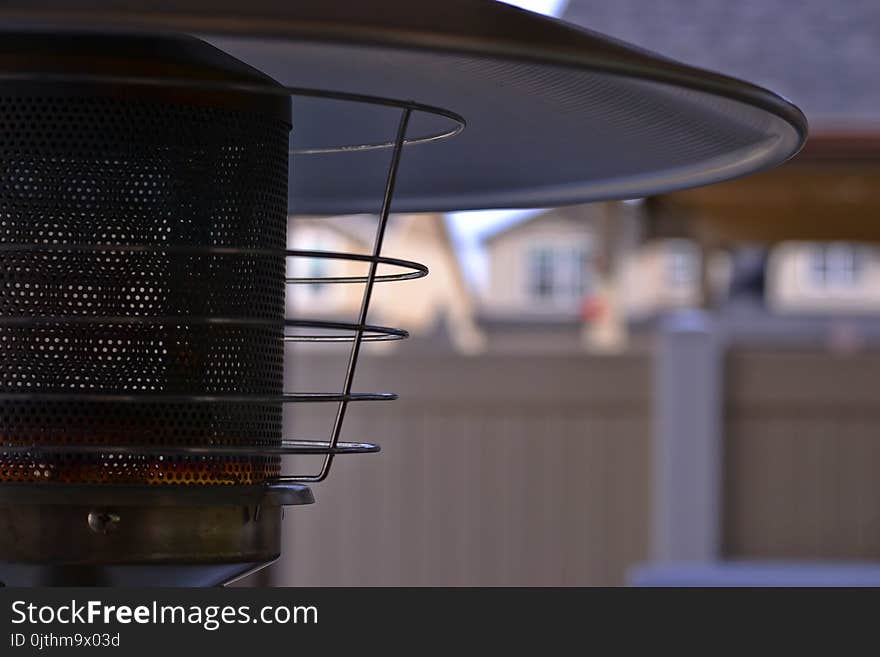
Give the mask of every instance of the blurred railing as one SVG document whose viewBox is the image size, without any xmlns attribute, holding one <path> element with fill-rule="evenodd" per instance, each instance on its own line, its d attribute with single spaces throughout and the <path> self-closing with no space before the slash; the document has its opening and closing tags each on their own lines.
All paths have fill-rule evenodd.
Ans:
<svg viewBox="0 0 880 657">
<path fill-rule="evenodd" d="M 649 531 L 650 358 L 646 355 L 603 356 L 487 356 L 424 355 L 405 349 L 383 356 L 363 357 L 356 388 L 398 390 L 401 401 L 358 409 L 345 424 L 346 439 L 381 441 L 384 451 L 378 456 L 339 459 L 337 476 L 316 488 L 317 505 L 290 511 L 285 520 L 285 552 L 270 574 L 273 585 L 610 585 L 623 583 L 626 568 L 647 558 Z M 340 370 L 338 359 L 330 354 L 292 354 L 288 384 L 299 389 L 325 389 Z M 324 436 L 330 418 L 305 415 L 297 408 L 286 424 L 295 436 Z"/>
</svg>

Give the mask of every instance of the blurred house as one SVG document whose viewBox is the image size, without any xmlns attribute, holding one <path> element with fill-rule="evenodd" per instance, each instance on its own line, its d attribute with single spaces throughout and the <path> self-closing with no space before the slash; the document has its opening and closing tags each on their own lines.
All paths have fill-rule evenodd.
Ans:
<svg viewBox="0 0 880 657">
<path fill-rule="evenodd" d="M 677 222 L 670 222 L 666 197 L 646 203 L 629 202 L 582 205 L 545 211 L 489 235 L 483 242 L 489 266 L 486 289 L 476 297 L 464 281 L 461 265 L 441 215 L 394 215 L 384 253 L 427 263 L 432 275 L 416 282 L 377 286 L 371 322 L 409 328 L 419 344 L 466 353 L 492 352 L 545 353 L 591 350 L 604 353 L 646 346 L 663 315 L 677 310 L 705 306 L 715 308 L 732 335 L 745 335 L 752 342 L 778 343 L 781 336 L 827 344 L 828 333 L 838 329 L 833 319 L 845 316 L 869 316 L 880 307 L 879 255 L 870 247 L 853 243 L 785 242 L 769 250 L 752 247 L 712 249 Z M 301 217 L 291 220 L 290 247 L 303 250 L 369 253 L 377 220 L 371 215 L 317 218 Z M 290 316 L 353 321 L 360 307 L 362 286 L 312 282 L 291 287 L 287 306 Z M 288 275 L 300 278 L 354 277 L 366 274 L 366 263 L 331 259 L 297 258 L 289 260 Z"/>
<path fill-rule="evenodd" d="M 609 303 L 608 284 L 612 257 L 610 231 L 624 228 L 623 224 L 613 227 L 617 208 L 612 204 L 595 204 L 550 210 L 491 234 L 483 243 L 488 259 L 488 283 L 479 305 L 479 324 L 486 334 L 488 349 L 498 352 L 531 353 L 580 351 L 584 348 L 583 329 L 585 322 L 603 325 L 612 342 L 622 342 L 622 327 L 614 306 Z"/>
<path fill-rule="evenodd" d="M 576 321 L 582 318 L 585 303 L 599 292 L 609 267 L 609 236 L 616 209 L 613 204 L 595 204 L 547 211 L 489 235 L 483 242 L 489 261 L 488 285 L 479 309 L 484 317 L 505 318 L 521 321 L 538 320 Z"/>
<path fill-rule="evenodd" d="M 494 351 L 547 352 L 590 350 L 613 353 L 631 345 L 632 329 L 671 310 L 698 305 L 701 297 L 700 253 L 694 241 L 674 238 L 644 241 L 645 209 L 640 202 L 585 204 L 546 211 L 489 235 L 483 242 L 489 265 L 488 285 L 479 302 L 479 323 L 486 331 L 489 349 Z"/>
</svg>

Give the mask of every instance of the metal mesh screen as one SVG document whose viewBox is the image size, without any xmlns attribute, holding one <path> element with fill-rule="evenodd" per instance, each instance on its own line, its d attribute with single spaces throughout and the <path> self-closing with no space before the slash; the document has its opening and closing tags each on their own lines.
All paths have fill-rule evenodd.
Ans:
<svg viewBox="0 0 880 657">
<path fill-rule="evenodd" d="M 282 394 L 284 259 L 277 256 L 285 246 L 289 124 L 258 114 L 187 100 L 183 102 L 91 95 L 8 93 L 0 99 L 0 437 L 5 446 L 35 446 L 28 454 L 0 452 L 0 480 L 99 483 L 204 484 L 256 484 L 280 473 L 276 456 L 164 456 L 162 446 L 273 446 L 281 441 L 281 404 L 258 402 Z M 78 454 L 75 444 L 108 445 L 107 453 Z M 149 454 L 114 453 L 111 446 L 148 446 Z M 70 452 L 41 455 L 40 446 L 70 444 Z"/>
</svg>

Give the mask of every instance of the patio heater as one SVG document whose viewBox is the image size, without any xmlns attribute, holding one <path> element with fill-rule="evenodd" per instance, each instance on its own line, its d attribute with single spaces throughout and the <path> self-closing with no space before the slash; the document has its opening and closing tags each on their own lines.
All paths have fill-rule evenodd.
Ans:
<svg viewBox="0 0 880 657">
<path fill-rule="evenodd" d="M 213 0 L 152 1 L 134 10 L 119 0 L 46 0 L 40 3 L 9 2 L 0 7 L 0 371 L 0 580 L 6 584 L 213 585 L 229 582 L 278 558 L 283 507 L 312 503 L 311 485 L 328 477 L 335 456 L 378 451 L 376 445 L 340 441 L 345 413 L 353 403 L 392 400 L 393 394 L 356 391 L 355 376 L 359 353 L 370 341 L 406 338 L 405 330 L 371 325 L 368 312 L 374 285 L 424 276 L 425 266 L 381 255 L 388 213 L 541 206 L 641 196 L 720 181 L 777 165 L 799 151 L 807 126 L 799 109 L 763 88 L 677 63 L 573 26 L 488 0 L 418 3 L 399 0 Z M 286 276 L 285 264 L 296 257 L 362 262 L 365 274 L 317 282 L 363 286 L 360 314 L 351 324 L 284 317 L 284 287 L 317 281 Z M 288 213 L 323 215 L 359 212 L 377 215 L 373 253 L 362 255 L 285 249 Z M 336 391 L 309 393 L 282 390 L 284 343 L 350 340 L 350 356 Z M 325 436 L 289 438 L 280 431 L 283 405 L 334 403 L 336 415 Z M 303 453 L 324 457 L 316 472 L 287 473 L 282 457 Z"/>
</svg>

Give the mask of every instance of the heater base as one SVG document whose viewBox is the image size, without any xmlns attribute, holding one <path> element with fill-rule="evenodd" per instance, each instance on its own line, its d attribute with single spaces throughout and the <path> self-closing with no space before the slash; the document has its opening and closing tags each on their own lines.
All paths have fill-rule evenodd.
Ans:
<svg viewBox="0 0 880 657">
<path fill-rule="evenodd" d="M 81 586 L 209 586 L 227 583 L 273 562 L 281 553 L 281 523 L 283 506 L 313 503 L 311 490 L 304 486 L 225 487 L 210 491 L 203 487 L 100 487 L 28 484 L 0 486 L 0 582 L 8 586 L 76 585 Z"/>
</svg>

